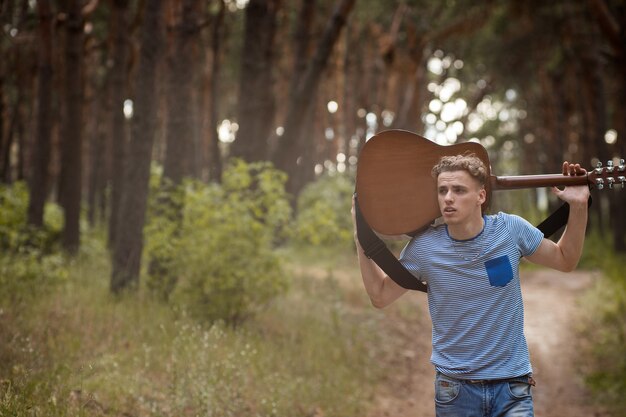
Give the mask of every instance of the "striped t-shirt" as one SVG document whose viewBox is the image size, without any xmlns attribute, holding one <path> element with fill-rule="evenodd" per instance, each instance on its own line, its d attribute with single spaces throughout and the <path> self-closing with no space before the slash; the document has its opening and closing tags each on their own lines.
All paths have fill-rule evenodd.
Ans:
<svg viewBox="0 0 626 417">
<path fill-rule="evenodd" d="M 446 225 L 432 226 L 411 240 L 403 250 L 400 259 L 403 265 L 417 277 L 428 284 L 428 303 L 433 326 L 432 337 L 432 362 L 438 372 L 463 379 L 499 379 L 519 376 L 532 372 L 527 344 L 524 334 L 524 313 L 519 276 L 519 262 L 521 257 L 531 255 L 539 247 L 544 234 L 521 217 L 500 212 L 496 215 L 484 216 L 485 224 L 481 234 L 469 240 L 461 241 L 450 238 Z"/>
</svg>

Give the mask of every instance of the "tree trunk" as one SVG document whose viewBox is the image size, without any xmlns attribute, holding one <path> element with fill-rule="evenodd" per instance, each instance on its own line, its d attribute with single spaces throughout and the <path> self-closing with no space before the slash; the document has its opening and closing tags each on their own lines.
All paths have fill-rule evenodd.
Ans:
<svg viewBox="0 0 626 417">
<path fill-rule="evenodd" d="M 124 172 L 126 161 L 126 149 L 128 145 L 126 121 L 123 111 L 124 100 L 128 97 L 127 86 L 127 66 L 129 45 L 127 15 L 129 0 L 111 0 L 112 14 L 110 29 L 112 37 L 112 49 L 111 58 L 112 66 L 110 72 L 111 106 L 110 119 L 110 142 L 112 146 L 112 168 L 109 231 L 108 242 L 110 247 L 115 242 L 120 203 L 124 185 Z"/>
<path fill-rule="evenodd" d="M 312 38 L 312 33 L 315 17 L 315 11 L 317 0 L 302 0 L 301 6 L 299 12 L 293 39 L 294 43 L 294 60 L 289 87 L 289 103 L 295 100 L 307 69 L 307 65 L 310 58 L 310 50 Z M 312 108 L 303 119 L 301 128 L 302 136 L 301 140 L 302 146 L 300 150 L 300 157 L 298 165 L 299 169 L 292 174 L 292 182 L 296 184 L 304 184 L 312 180 L 314 176 L 314 171 L 316 151 L 314 112 Z M 315 96 L 309 98 L 312 103 L 317 101 Z"/>
<path fill-rule="evenodd" d="M 7 64 L 8 59 L 0 59 L 0 183 L 4 182 L 3 179 L 3 173 L 5 169 L 5 159 L 4 155 L 8 151 L 6 147 L 6 116 L 6 87 L 8 86 L 7 79 Z M 6 49 L 2 43 L 0 43 L 0 53 L 5 57 L 8 55 Z"/>
<path fill-rule="evenodd" d="M 416 52 L 421 55 L 414 57 L 414 72 L 408 81 L 408 85 L 401 95 L 402 98 L 399 107 L 397 118 L 394 124 L 395 128 L 403 129 L 421 133 L 424 131 L 424 124 L 421 117 L 422 109 L 426 100 L 427 73 L 426 62 L 428 58 L 426 51 L 423 49 Z"/>
<path fill-rule="evenodd" d="M 330 55 L 342 29 L 346 22 L 356 0 L 340 0 L 337 4 L 332 16 L 325 29 L 314 57 L 310 62 L 296 92 L 290 95 L 288 110 L 284 128 L 284 134 L 280 139 L 276 153 L 273 159 L 277 167 L 287 173 L 289 177 L 286 185 L 287 191 L 296 195 L 304 185 L 301 181 L 297 181 L 297 172 L 300 168 L 298 159 L 302 157 L 305 146 L 305 137 L 303 133 L 304 123 L 310 112 L 312 103 L 314 103 L 319 81 L 328 61 Z"/>
<path fill-rule="evenodd" d="M 624 19 L 621 26 L 622 46 L 619 63 L 617 66 L 618 74 L 621 74 L 620 81 L 619 93 L 615 104 L 617 108 L 616 113 L 618 137 L 618 146 L 615 153 L 621 158 L 626 158 L 626 119 L 624 118 L 621 110 L 626 102 L 626 74 L 623 69 L 626 64 L 626 27 L 626 19 Z M 611 228 L 613 232 L 613 240 L 615 252 L 626 253 L 626 216 L 624 216 L 623 195 L 613 192 L 611 198 L 610 205 L 611 221 Z"/>
<path fill-rule="evenodd" d="M 77 0 L 68 0 L 66 27 L 66 44 L 65 111 L 63 137 L 60 188 L 60 200 L 65 216 L 65 222 L 62 234 L 62 245 L 71 254 L 76 254 L 79 248 L 80 240 L 79 220 L 80 216 L 82 164 L 82 123 L 83 101 L 82 78 L 83 38 L 83 19 L 81 13 L 81 2 Z"/>
<path fill-rule="evenodd" d="M 125 173 L 126 185 L 120 207 L 120 216 L 113 253 L 113 265 L 110 288 L 113 293 L 119 293 L 125 289 L 134 287 L 138 285 L 143 243 L 143 231 L 145 220 L 149 185 L 151 157 L 157 123 L 157 74 L 163 41 L 162 0 L 151 0 L 146 3 L 145 15 L 141 33 L 141 49 L 136 80 L 136 94 L 128 159 L 134 162 L 127 165 Z"/>
<path fill-rule="evenodd" d="M 173 21 L 169 25 L 172 29 L 172 37 L 168 55 L 166 150 L 163 175 L 161 185 L 163 192 L 158 203 L 158 215 L 164 215 L 177 224 L 182 223 L 184 205 L 183 193 L 179 187 L 183 179 L 193 174 L 192 164 L 194 149 L 193 126 L 195 122 L 194 115 L 197 111 L 194 107 L 193 90 L 195 83 L 194 58 L 197 48 L 199 25 L 195 18 L 200 2 L 196 0 L 185 0 L 181 2 L 172 1 L 169 20 Z M 150 259 L 149 273 L 153 281 L 159 283 L 155 288 L 163 299 L 167 299 L 176 282 L 169 266 L 171 262 L 170 253 L 165 252 Z"/>
<path fill-rule="evenodd" d="M 0 182 L 7 184 L 11 184 L 13 181 L 13 168 L 11 155 L 14 141 L 17 136 L 16 132 L 18 129 L 20 108 L 22 100 L 23 93 L 19 90 L 12 110 L 10 113 L 10 117 L 6 137 L 2 146 L 3 149 L 2 154 L 2 159 L 0 168 Z"/>
<path fill-rule="evenodd" d="M 37 113 L 35 145 L 33 150 L 32 175 L 29 182 L 30 196 L 28 211 L 28 223 L 38 228 L 43 226 L 44 207 L 48 189 L 48 172 L 50 160 L 52 123 L 52 78 L 53 74 L 52 63 L 52 13 L 49 0 L 39 0 L 37 4 L 39 19 L 39 49 L 37 101 L 38 109 Z"/>
<path fill-rule="evenodd" d="M 623 157 L 626 150 L 624 137 L 626 136 L 626 120 L 622 115 L 621 109 L 626 101 L 626 74 L 623 69 L 626 64 L 626 12 L 621 6 L 617 14 L 612 13 L 605 0 L 588 0 L 588 4 L 592 13 L 596 20 L 598 28 L 615 53 L 616 58 L 612 62 L 614 71 L 617 75 L 618 94 L 614 103 L 616 110 L 615 124 L 618 132 L 619 156 Z M 611 229 L 613 233 L 614 250 L 621 253 L 626 253 L 626 221 L 623 214 L 623 206 L 613 192 L 610 198 Z"/>
<path fill-rule="evenodd" d="M 193 60 L 197 46 L 199 29 L 195 17 L 195 12 L 198 8 L 199 0 L 183 0 L 180 6 L 182 10 L 175 10 L 174 14 L 180 14 L 180 18 L 174 18 L 176 22 L 172 25 L 173 37 L 168 55 L 167 112 L 166 141 L 166 149 L 163 178 L 169 180 L 174 184 L 179 184 L 184 177 L 191 175 L 192 171 L 191 166 L 193 147 L 193 128 L 194 119 L 193 96 L 192 92 L 195 85 L 195 76 Z M 180 2 L 172 2 L 172 7 L 178 7 Z"/>
<path fill-rule="evenodd" d="M 345 130 L 346 140 L 345 152 L 348 169 L 354 170 L 356 167 L 351 156 L 357 156 L 356 142 L 352 140 L 358 138 L 356 134 L 357 130 L 358 91 L 362 76 L 358 67 L 360 58 L 362 59 L 362 52 L 357 43 L 359 31 L 355 24 L 352 27 L 348 26 L 346 36 L 346 53 L 344 56 L 345 87 L 343 93 L 344 109 L 342 113 L 342 124 Z"/>
<path fill-rule="evenodd" d="M 294 34 L 294 62 L 290 83 L 290 89 L 289 93 L 293 96 L 298 90 L 301 81 L 306 71 L 309 57 L 309 52 L 311 41 L 311 33 L 315 17 L 315 7 L 318 0 L 302 0 Z M 292 99 L 295 97 L 289 97 Z"/>
<path fill-rule="evenodd" d="M 617 252 L 626 253 L 626 220 L 624 214 L 623 199 L 618 200 L 617 196 L 613 196 L 611 208 L 611 213 L 614 220 L 613 226 L 614 236 L 614 247 Z M 622 158 L 626 158 L 626 121 L 621 114 L 619 117 L 621 121 L 620 128 L 621 139 L 618 153 Z M 621 75 L 621 93 L 617 100 L 623 105 L 626 101 L 626 75 L 622 70 Z M 626 33 L 622 32 L 623 43 L 622 65 L 626 65 Z M 626 26 L 626 22 L 623 22 L 623 26 Z M 619 67 L 624 69 L 624 66 Z"/>
<path fill-rule="evenodd" d="M 208 147 L 209 175 L 209 179 L 221 184 L 223 168 L 221 154 L 219 146 L 219 139 L 217 134 L 218 118 L 218 111 L 219 83 L 221 71 L 221 53 L 222 31 L 226 10 L 226 6 L 223 0 L 218 0 L 219 4 L 219 10 L 213 21 L 211 40 L 211 50 L 212 54 L 211 69 L 209 77 L 209 107 L 207 139 Z"/>
<path fill-rule="evenodd" d="M 90 170 L 87 202 L 88 220 L 91 227 L 95 226 L 98 221 L 106 220 L 106 147 L 107 135 L 103 127 L 96 123 L 93 130 L 89 135 L 89 152 Z M 104 100 L 95 97 L 94 101 L 92 115 L 99 120 L 105 120 L 105 115 L 110 114 L 106 111 L 107 105 Z M 107 90 L 96 88 L 98 97 L 107 96 Z"/>
<path fill-rule="evenodd" d="M 231 148 L 231 156 L 240 157 L 249 162 L 267 159 L 268 140 L 274 123 L 275 107 L 275 100 L 273 92 L 274 44 L 277 15 L 281 4 L 281 0 L 251 0 L 245 10 L 245 30 L 239 87 L 238 114 L 239 129 L 236 139 Z"/>
</svg>

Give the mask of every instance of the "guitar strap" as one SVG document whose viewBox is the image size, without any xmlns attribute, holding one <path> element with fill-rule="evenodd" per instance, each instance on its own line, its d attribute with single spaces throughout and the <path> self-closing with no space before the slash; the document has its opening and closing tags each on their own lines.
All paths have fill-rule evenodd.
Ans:
<svg viewBox="0 0 626 417">
<path fill-rule="evenodd" d="M 372 260 L 394 281 L 403 288 L 416 291 L 427 292 L 427 285 L 419 280 L 410 272 L 406 269 L 387 247 L 385 243 L 380 239 L 367 223 L 359 209 L 358 200 L 355 194 L 355 211 L 357 235 L 360 244 L 363 249 L 365 256 Z M 569 213 L 569 203 L 564 203 L 546 219 L 536 227 L 543 233 L 545 238 L 550 237 L 560 229 L 567 224 Z M 587 206 L 591 206 L 592 200 L 590 195 Z"/>
<path fill-rule="evenodd" d="M 406 269 L 369 226 L 365 220 L 359 208 L 358 201 L 355 195 L 355 211 L 357 235 L 360 244 L 363 249 L 365 256 L 372 260 L 392 279 L 403 288 L 418 291 L 427 292 L 427 286 Z"/>
<path fill-rule="evenodd" d="M 567 224 L 567 220 L 569 215 L 569 208 L 570 208 L 568 203 L 564 203 L 555 211 L 547 218 L 536 227 L 543 233 L 546 238 L 550 237 L 560 229 Z M 592 198 L 593 197 L 589 196 L 588 203 L 588 207 L 590 207 L 592 203 Z"/>
</svg>

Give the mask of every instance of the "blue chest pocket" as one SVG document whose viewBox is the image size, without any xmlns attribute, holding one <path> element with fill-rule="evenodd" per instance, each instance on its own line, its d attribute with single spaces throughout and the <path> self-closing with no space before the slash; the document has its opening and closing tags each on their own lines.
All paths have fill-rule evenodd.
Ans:
<svg viewBox="0 0 626 417">
<path fill-rule="evenodd" d="M 513 273 L 511 265 L 508 256 L 504 255 L 490 260 L 485 262 L 485 265 L 490 283 L 493 286 L 500 287 L 504 287 L 511 281 L 513 277 Z"/>
</svg>

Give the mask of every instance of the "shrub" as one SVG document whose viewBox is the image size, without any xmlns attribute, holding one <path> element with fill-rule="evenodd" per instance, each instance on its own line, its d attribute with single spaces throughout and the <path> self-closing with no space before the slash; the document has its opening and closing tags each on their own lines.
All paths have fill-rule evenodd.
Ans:
<svg viewBox="0 0 626 417">
<path fill-rule="evenodd" d="M 221 320 L 234 325 L 240 323 L 286 289 L 288 279 L 282 274 L 278 256 L 273 252 L 273 244 L 278 237 L 285 235 L 291 212 L 284 188 L 286 177 L 267 163 L 248 164 L 239 160 L 234 160 L 225 171 L 222 185 L 201 183 L 190 181 L 185 184 L 183 221 L 181 229 L 174 234 L 167 218 L 152 219 L 149 228 L 150 248 L 162 251 L 159 256 L 171 261 L 171 271 L 177 275 L 174 282 L 166 282 L 174 292 L 174 300 L 195 316 L 211 322 Z"/>
<path fill-rule="evenodd" d="M 0 185 L 0 245 L 3 249 L 16 248 L 19 246 L 22 238 L 21 231 L 24 227 L 26 223 L 26 212 L 28 205 L 28 191 L 24 182 L 18 182 L 11 186 Z"/>
<path fill-rule="evenodd" d="M 601 263 L 604 276 L 590 292 L 583 298 L 584 310 L 591 313 L 582 317 L 581 331 L 582 337 L 583 352 L 586 359 L 584 366 L 585 379 L 598 401 L 605 404 L 610 404 L 610 408 L 616 411 L 617 415 L 623 415 L 626 410 L 626 400 L 623 394 L 626 390 L 626 357 L 625 353 L 626 339 L 626 282 L 623 277 L 623 266 L 626 259 L 624 255 L 608 254 L 604 250 L 604 259 Z M 598 257 L 593 260 L 598 262 Z"/>
<path fill-rule="evenodd" d="M 354 188 L 353 182 L 347 175 L 335 175 L 333 176 L 325 176 L 305 187 L 298 200 L 295 238 L 297 242 L 317 246 L 348 246 L 352 244 L 353 234 L 353 228 L 350 213 Z"/>
<path fill-rule="evenodd" d="M 29 201 L 29 196 L 26 184 L 21 181 L 10 185 L 0 185 L 0 248 L 4 251 L 15 252 L 38 251 L 44 253 L 52 253 L 57 249 L 57 245 L 61 232 L 63 220 L 60 208 L 54 204 L 47 204 L 45 208 L 44 225 L 41 229 L 36 229 L 27 225 L 27 213 Z"/>
<path fill-rule="evenodd" d="M 60 211 L 56 205 L 52 204 L 46 205 L 45 222 L 44 227 L 40 229 L 29 227 L 26 223 L 26 214 L 28 207 L 28 191 L 25 182 L 17 182 L 10 186 L 0 185 L 0 305 L 23 305 L 29 302 L 36 296 L 46 291 L 64 279 L 66 275 L 65 262 L 61 255 L 55 252 L 62 225 Z"/>
<path fill-rule="evenodd" d="M 41 256 L 35 252 L 9 255 L 5 254 L 0 255 L 0 304 L 13 306 L 26 305 L 36 297 L 47 292 L 67 277 L 67 272 L 65 261 L 60 254 Z"/>
<path fill-rule="evenodd" d="M 182 220 L 182 211 L 185 201 L 185 186 L 176 186 L 169 182 L 161 185 L 161 175 L 160 168 L 154 165 L 151 179 L 148 221 L 145 227 L 145 233 L 148 237 L 147 241 L 148 269 L 147 286 L 151 293 L 163 301 L 168 301 L 170 296 L 176 285 L 175 258 L 180 245 L 180 236 Z"/>
</svg>

